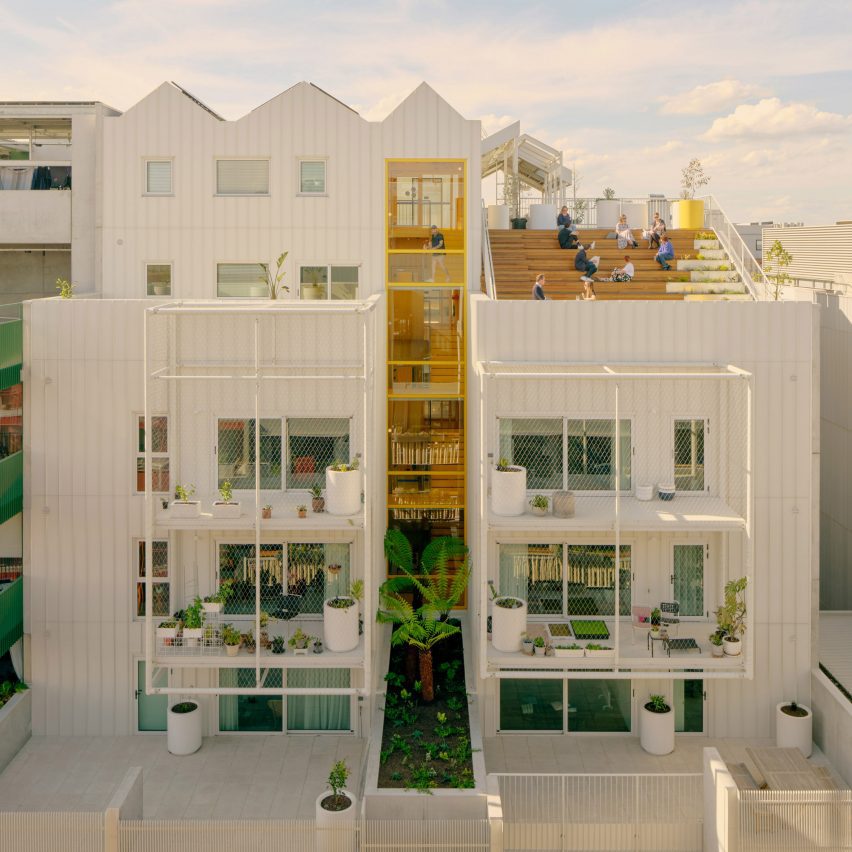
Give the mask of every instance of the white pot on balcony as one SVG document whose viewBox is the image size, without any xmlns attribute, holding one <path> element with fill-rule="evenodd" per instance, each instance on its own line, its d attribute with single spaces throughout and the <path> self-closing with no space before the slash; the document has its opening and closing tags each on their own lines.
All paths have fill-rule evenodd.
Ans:
<svg viewBox="0 0 852 852">
<path fill-rule="evenodd" d="M 173 627 L 158 627 L 156 630 L 156 636 L 159 642 L 160 642 L 164 645 L 170 646 L 174 645 L 178 632 L 178 626 Z"/>
<path fill-rule="evenodd" d="M 509 470 L 501 471 L 496 468 L 492 468 L 491 495 L 491 507 L 494 514 L 502 516 L 519 516 L 525 513 L 527 504 L 526 497 L 526 485 L 527 481 L 526 468 L 518 466 L 511 466 Z"/>
<path fill-rule="evenodd" d="M 222 602 L 214 602 L 204 601 L 202 604 L 202 608 L 203 612 L 211 614 L 219 614 L 222 610 Z"/>
<path fill-rule="evenodd" d="M 641 708 L 640 721 L 640 744 L 645 751 L 654 755 L 665 755 L 670 753 L 674 750 L 675 742 L 675 716 L 670 706 L 668 712 L 658 713 L 648 709 L 650 701 Z"/>
<path fill-rule="evenodd" d="M 201 512 L 201 505 L 200 501 L 184 501 L 176 500 L 171 502 L 170 511 L 170 517 L 177 519 L 199 518 Z"/>
<path fill-rule="evenodd" d="M 226 519 L 240 518 L 241 514 L 241 504 L 237 502 L 214 501 L 212 505 L 212 514 L 213 518 Z"/>
<path fill-rule="evenodd" d="M 738 637 L 725 636 L 723 639 L 723 644 L 724 654 L 727 656 L 739 656 L 742 652 L 742 642 Z"/>
<path fill-rule="evenodd" d="M 170 707 L 167 716 L 167 741 L 168 751 L 172 754 L 181 756 L 193 754 L 202 746 L 202 715 L 200 705 L 193 701 L 184 701 Z M 184 708 L 187 712 L 178 712 Z"/>
<path fill-rule="evenodd" d="M 203 635 L 203 628 L 188 628 L 184 627 L 182 633 L 184 647 L 197 647 L 202 639 Z"/>
<path fill-rule="evenodd" d="M 327 650 L 334 652 L 347 652 L 356 649 L 359 642 L 359 604 L 352 597 L 342 596 L 337 598 L 333 598 L 325 602 L 323 615 L 324 645 Z M 349 606 L 342 606 L 346 602 Z"/>
<path fill-rule="evenodd" d="M 345 471 L 335 470 L 331 467 L 326 467 L 326 498 L 325 509 L 329 514 L 338 515 L 353 515 L 359 512 L 361 508 L 361 473 L 360 469 Z"/>
<path fill-rule="evenodd" d="M 322 803 L 329 804 L 329 800 L 334 800 L 331 791 L 326 790 L 317 797 L 315 804 L 315 817 L 317 832 L 315 852 L 356 852 L 356 835 L 355 824 L 357 820 L 357 799 L 352 793 L 342 789 L 341 794 L 348 799 L 349 803 L 344 809 L 330 811 L 325 808 Z"/>
<path fill-rule="evenodd" d="M 503 652 L 517 652 L 521 650 L 521 641 L 527 625 L 527 604 L 519 598 L 508 596 L 501 596 L 495 599 L 492 614 L 492 644 L 495 650 Z"/>
<path fill-rule="evenodd" d="M 794 708 L 790 702 L 785 701 L 776 704 L 776 745 L 780 748 L 798 748 L 805 757 L 810 757 L 812 753 L 813 737 L 812 729 L 813 717 L 811 709 L 804 705 L 797 703 Z"/>
</svg>

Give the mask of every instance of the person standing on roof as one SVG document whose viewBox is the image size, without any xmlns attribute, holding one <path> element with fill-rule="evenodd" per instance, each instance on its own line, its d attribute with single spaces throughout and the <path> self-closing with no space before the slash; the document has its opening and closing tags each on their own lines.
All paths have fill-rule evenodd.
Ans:
<svg viewBox="0 0 852 852">
<path fill-rule="evenodd" d="M 436 225 L 432 225 L 431 230 L 430 239 L 425 242 L 423 246 L 424 249 L 432 248 L 433 252 L 432 257 L 432 276 L 430 281 L 434 281 L 435 278 L 436 268 L 440 267 L 444 273 L 447 283 L 452 279 L 446 264 L 445 255 L 445 247 L 444 236 L 438 229 Z"/>
<path fill-rule="evenodd" d="M 544 285 L 546 281 L 544 274 L 540 274 L 536 277 L 532 293 L 533 300 L 546 300 L 547 298 L 544 292 Z"/>
</svg>

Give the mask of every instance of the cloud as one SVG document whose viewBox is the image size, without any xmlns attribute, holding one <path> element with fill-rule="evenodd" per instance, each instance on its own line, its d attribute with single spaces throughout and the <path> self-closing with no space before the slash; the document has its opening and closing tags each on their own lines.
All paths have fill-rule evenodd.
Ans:
<svg viewBox="0 0 852 852">
<path fill-rule="evenodd" d="M 497 115 L 490 113 L 480 116 L 480 120 L 482 124 L 482 129 L 483 137 L 488 136 L 508 126 L 518 120 L 517 117 L 509 115 Z"/>
<path fill-rule="evenodd" d="M 703 138 L 710 140 L 734 139 L 748 137 L 773 137 L 847 132 L 852 128 L 852 116 L 821 111 L 808 103 L 784 103 L 778 98 L 766 98 L 753 105 L 744 104 L 739 106 L 729 115 L 715 120 Z"/>
<path fill-rule="evenodd" d="M 703 115 L 721 111 L 746 99 L 766 94 L 759 86 L 732 79 L 726 79 L 711 83 L 697 86 L 689 91 L 672 96 L 663 100 L 660 112 L 664 114 Z"/>
</svg>

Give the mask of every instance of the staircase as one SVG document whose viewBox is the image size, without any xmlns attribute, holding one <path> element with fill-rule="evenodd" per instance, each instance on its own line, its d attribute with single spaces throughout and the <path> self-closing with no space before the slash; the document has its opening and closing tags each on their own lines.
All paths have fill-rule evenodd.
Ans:
<svg viewBox="0 0 852 852">
<path fill-rule="evenodd" d="M 595 249 L 588 252 L 589 256 L 601 255 L 600 268 L 595 278 L 608 277 L 613 268 L 622 266 L 624 255 L 629 254 L 637 271 L 633 282 L 595 282 L 597 300 L 699 300 L 748 299 L 745 289 L 717 240 L 697 239 L 705 233 L 692 229 L 669 230 L 668 234 L 675 248 L 675 258 L 670 271 L 663 270 L 654 260 L 655 250 L 648 250 L 646 241 L 639 239 L 640 248 L 619 250 L 615 239 L 606 239 L 612 229 L 584 229 L 577 235 L 584 246 L 595 240 Z M 575 299 L 582 291 L 581 273 L 574 269 L 575 250 L 560 250 L 555 229 L 551 231 L 508 230 L 489 230 L 496 294 L 499 299 L 530 299 L 535 278 L 540 272 L 546 275 L 546 293 L 550 299 Z"/>
</svg>

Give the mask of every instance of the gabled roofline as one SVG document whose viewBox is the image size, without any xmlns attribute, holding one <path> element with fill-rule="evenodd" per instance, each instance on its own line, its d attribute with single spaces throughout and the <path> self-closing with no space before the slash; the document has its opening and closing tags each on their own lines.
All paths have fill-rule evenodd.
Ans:
<svg viewBox="0 0 852 852">
<path fill-rule="evenodd" d="M 246 115 L 250 115 L 272 101 L 288 93 L 300 86 L 307 86 L 314 89 L 343 107 L 360 117 L 360 114 L 350 106 L 310 81 L 300 81 L 282 91 L 255 107 Z M 240 121 L 245 115 L 235 120 Z"/>
<path fill-rule="evenodd" d="M 223 117 L 219 115 L 199 99 L 190 93 L 180 85 L 173 81 L 169 81 L 170 85 L 174 86 L 180 92 L 189 99 L 219 121 L 226 121 Z"/>
</svg>

